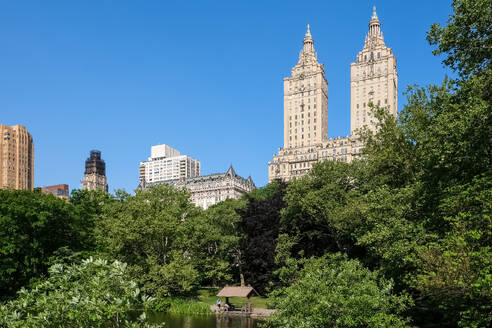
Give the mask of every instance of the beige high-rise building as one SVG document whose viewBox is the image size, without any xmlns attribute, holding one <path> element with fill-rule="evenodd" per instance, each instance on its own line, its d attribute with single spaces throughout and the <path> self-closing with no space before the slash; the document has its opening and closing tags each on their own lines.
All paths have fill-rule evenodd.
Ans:
<svg viewBox="0 0 492 328">
<path fill-rule="evenodd" d="M 398 78 L 396 68 L 396 58 L 391 49 L 385 45 L 380 22 L 376 13 L 376 9 L 374 6 L 373 14 L 369 23 L 369 31 L 365 39 L 365 43 L 363 49 L 358 54 L 355 63 L 351 63 L 351 134 L 355 134 L 357 130 L 363 126 L 367 126 L 374 131 L 375 126 L 375 122 L 371 114 L 369 104 L 378 105 L 382 107 L 387 107 L 390 113 L 396 117 L 397 115 L 397 94 Z"/>
<path fill-rule="evenodd" d="M 369 32 L 366 37 L 363 49 L 358 55 L 355 63 L 351 63 L 351 136 L 328 138 L 327 128 L 328 118 L 327 93 L 328 89 L 323 65 L 318 63 L 309 28 L 304 39 L 304 46 L 299 59 L 299 63 L 292 69 L 292 77 L 284 79 L 284 148 L 278 148 L 278 154 L 273 156 L 273 161 L 268 163 L 269 171 L 269 182 L 276 180 L 288 181 L 306 174 L 315 163 L 326 160 L 334 160 L 348 162 L 361 157 L 364 146 L 358 137 L 356 131 L 364 125 L 374 130 L 375 123 L 371 117 L 369 103 L 388 108 L 391 114 L 397 116 L 397 83 L 396 60 L 391 49 L 385 46 L 379 20 L 374 7 L 369 24 Z"/>
<path fill-rule="evenodd" d="M 34 184 L 34 145 L 32 137 L 23 125 L 8 126 L 0 124 L 0 135 L 2 139 L 0 153 L 0 188 L 9 188 L 16 189 L 33 190 Z"/>
<path fill-rule="evenodd" d="M 328 139 L 328 85 L 324 71 L 324 66 L 318 62 L 316 53 L 314 49 L 314 42 L 308 25 L 306 33 L 303 42 L 303 48 L 300 53 L 298 63 L 292 68 L 291 77 L 284 78 L 284 147 L 287 148 L 308 146 L 318 144 Z"/>
</svg>

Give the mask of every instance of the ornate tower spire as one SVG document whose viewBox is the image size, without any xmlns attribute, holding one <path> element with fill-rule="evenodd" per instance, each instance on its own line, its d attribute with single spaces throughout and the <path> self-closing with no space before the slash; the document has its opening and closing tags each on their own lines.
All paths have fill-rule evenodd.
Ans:
<svg viewBox="0 0 492 328">
<path fill-rule="evenodd" d="M 369 23 L 369 37 L 379 37 L 380 35 L 380 22 L 377 15 L 376 10 L 376 6 L 373 6 L 373 13 L 371 19 Z"/>
<path fill-rule="evenodd" d="M 372 19 L 378 19 L 376 11 L 376 7 L 374 4 L 373 8 L 373 12 Z"/>
<path fill-rule="evenodd" d="M 310 32 L 310 27 L 308 23 L 307 28 L 307 30 L 304 37 L 303 42 L 303 48 L 300 53 L 299 57 L 299 61 L 298 64 L 306 64 L 310 63 L 317 62 L 317 56 L 314 49 L 314 41 L 312 36 Z"/>
</svg>

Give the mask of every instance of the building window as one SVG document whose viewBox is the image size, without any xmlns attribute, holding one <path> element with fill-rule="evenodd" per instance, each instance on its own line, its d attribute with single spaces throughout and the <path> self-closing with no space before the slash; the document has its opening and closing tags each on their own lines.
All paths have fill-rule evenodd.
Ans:
<svg viewBox="0 0 492 328">
<path fill-rule="evenodd" d="M 357 104 L 356 106 L 357 110 L 359 108 L 359 104 Z"/>
</svg>

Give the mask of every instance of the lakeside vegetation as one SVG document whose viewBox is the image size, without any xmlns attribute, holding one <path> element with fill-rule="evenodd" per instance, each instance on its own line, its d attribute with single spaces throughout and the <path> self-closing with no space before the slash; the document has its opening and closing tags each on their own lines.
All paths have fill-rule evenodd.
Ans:
<svg viewBox="0 0 492 328">
<path fill-rule="evenodd" d="M 492 27 L 492 7 L 489 0 L 454 0 L 454 14 L 445 27 L 433 25 L 428 35 L 428 41 L 458 75 L 454 80 L 446 78 L 440 86 L 412 87 L 407 90 L 407 102 L 397 120 L 378 107 L 373 110 L 381 122 L 377 133 L 361 131 L 365 146 L 363 160 L 349 163 L 327 161 L 315 165 L 309 174 L 288 184 L 277 182 L 256 190 L 237 200 L 227 200 L 205 210 L 193 206 L 187 191 L 164 185 L 131 194 L 119 190 L 112 195 L 101 192 L 74 191 L 68 202 L 40 192 L 0 190 L 0 323 L 0 327 L 151 327 L 144 314 L 137 320 L 130 318 L 133 311 L 166 311 L 170 313 L 206 313 L 217 298 L 206 286 L 238 285 L 242 278 L 267 298 L 253 298 L 254 307 L 276 307 L 276 313 L 264 322 L 265 327 L 423 327 L 437 324 L 441 327 L 488 327 L 492 325 L 492 154 L 492 79 L 490 35 Z"/>
</svg>

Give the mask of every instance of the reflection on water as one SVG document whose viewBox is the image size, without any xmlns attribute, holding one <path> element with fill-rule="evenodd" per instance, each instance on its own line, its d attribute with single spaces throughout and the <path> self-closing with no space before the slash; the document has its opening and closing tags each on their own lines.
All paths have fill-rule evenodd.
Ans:
<svg viewBox="0 0 492 328">
<path fill-rule="evenodd" d="M 151 321 L 156 322 L 164 322 L 166 328 L 257 328 L 259 320 L 240 316 L 226 316 L 204 315 L 177 315 L 155 314 L 150 317 Z"/>
</svg>

